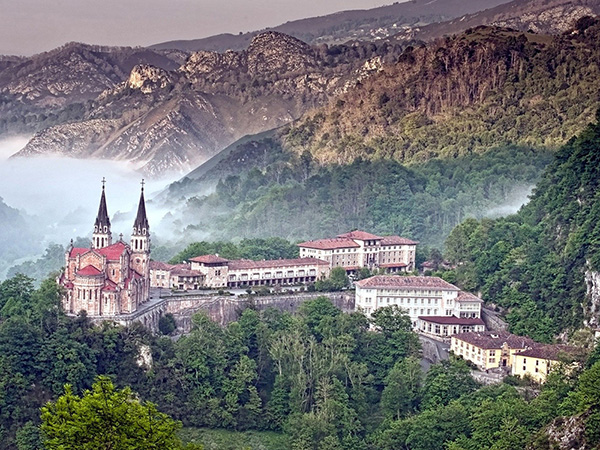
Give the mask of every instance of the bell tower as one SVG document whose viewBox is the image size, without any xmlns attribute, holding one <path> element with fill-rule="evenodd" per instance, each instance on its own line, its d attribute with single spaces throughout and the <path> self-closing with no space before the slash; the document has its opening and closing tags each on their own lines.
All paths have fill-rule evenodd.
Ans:
<svg viewBox="0 0 600 450">
<path fill-rule="evenodd" d="M 133 266 L 136 271 L 143 275 L 145 272 L 144 265 L 147 269 L 149 265 L 150 245 L 150 238 L 149 225 L 146 213 L 144 194 L 144 180 L 141 181 L 142 187 L 136 218 L 134 222 L 132 235 L 131 238 L 131 249 L 134 263 Z M 143 261 L 143 266 L 139 264 Z M 140 260 L 138 264 L 138 259 Z"/>
<path fill-rule="evenodd" d="M 111 225 L 107 210 L 105 194 L 105 185 L 106 181 L 104 177 L 102 180 L 102 190 L 99 208 L 96 220 L 94 225 L 94 229 L 92 237 L 92 248 L 99 249 L 108 246 L 112 244 Z"/>
</svg>

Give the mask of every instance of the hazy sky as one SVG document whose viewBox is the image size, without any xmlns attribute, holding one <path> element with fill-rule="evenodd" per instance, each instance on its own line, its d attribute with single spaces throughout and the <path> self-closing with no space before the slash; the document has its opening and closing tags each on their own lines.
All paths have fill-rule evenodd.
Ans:
<svg viewBox="0 0 600 450">
<path fill-rule="evenodd" d="M 384 1 L 378 0 L 15 0 L 0 0 L 0 54 L 30 55 L 51 49 L 71 41 L 108 45 L 148 45 L 170 40 L 199 38 L 225 32 L 235 33 L 250 31 L 278 25 L 287 21 L 351 9 L 365 9 L 393 3 L 393 0 Z"/>
</svg>

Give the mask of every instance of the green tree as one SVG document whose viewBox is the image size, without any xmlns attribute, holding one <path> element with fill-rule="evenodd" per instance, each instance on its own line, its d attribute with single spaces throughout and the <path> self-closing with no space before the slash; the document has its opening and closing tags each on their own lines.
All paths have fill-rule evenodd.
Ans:
<svg viewBox="0 0 600 450">
<path fill-rule="evenodd" d="M 381 400 L 381 406 L 383 411 L 390 417 L 397 420 L 416 411 L 418 406 L 423 375 L 419 360 L 414 357 L 409 357 L 401 361 L 397 362 L 388 374 L 385 380 L 385 387 L 382 393 Z"/>
<path fill-rule="evenodd" d="M 141 402 L 128 387 L 117 391 L 108 377 L 99 377 L 90 390 L 84 392 L 81 398 L 73 393 L 71 387 L 67 385 L 63 394 L 54 402 L 50 402 L 42 408 L 42 429 L 45 447 L 50 450 L 131 450 L 135 449 L 144 450 L 154 449 L 159 450 L 179 449 L 183 447 L 176 434 L 181 425 L 166 415 L 159 412 L 154 404 Z"/>
</svg>

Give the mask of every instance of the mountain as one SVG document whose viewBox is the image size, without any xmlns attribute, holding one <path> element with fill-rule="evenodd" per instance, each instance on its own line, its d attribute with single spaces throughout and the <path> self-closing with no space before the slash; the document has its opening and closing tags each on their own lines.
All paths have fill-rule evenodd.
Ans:
<svg viewBox="0 0 600 450">
<path fill-rule="evenodd" d="M 399 54 L 400 46 L 358 44 L 337 49 L 317 48 L 282 33 L 268 32 L 254 37 L 248 49 L 240 52 L 198 52 L 193 54 L 176 70 L 167 70 L 147 64 L 135 66 L 126 80 L 102 92 L 83 115 L 83 120 L 54 126 L 38 132 L 16 156 L 30 156 L 47 153 L 58 153 L 81 158 L 89 157 L 131 160 L 149 175 L 159 175 L 168 171 L 185 171 L 196 166 L 242 136 L 278 127 L 294 120 L 311 108 L 324 104 L 330 98 L 350 88 Z"/>
<path fill-rule="evenodd" d="M 381 70 L 321 109 L 311 112 L 290 126 L 282 138 L 285 147 L 299 154 L 307 150 L 322 164 L 350 162 L 358 157 L 370 159 L 387 158 L 408 162 L 423 161 L 437 157 L 452 157 L 485 151 L 493 146 L 506 145 L 521 145 L 556 149 L 589 122 L 600 104 L 596 80 L 600 79 L 600 24 L 598 19 L 583 19 L 579 20 L 571 34 L 553 36 L 519 32 L 495 27 L 479 27 L 425 46 L 407 48 L 396 63 L 386 65 Z"/>
<path fill-rule="evenodd" d="M 495 27 L 481 27 L 447 39 L 404 51 L 397 63 L 389 64 L 322 107 L 312 110 L 297 121 L 263 136 L 247 137 L 169 187 L 160 199 L 172 209 L 174 228 L 188 226 L 184 234 L 206 237 L 253 237 L 264 234 L 296 239 L 333 235 L 350 228 L 367 228 L 379 233 L 402 234 L 439 247 L 452 228 L 468 217 L 484 217 L 515 212 L 523 202 L 547 161 L 547 150 L 556 150 L 589 123 L 600 103 L 596 81 L 600 76 L 600 20 L 579 20 L 571 34 L 553 36 L 519 32 Z"/>
<path fill-rule="evenodd" d="M 47 126 L 80 118 L 89 108 L 89 103 L 104 91 L 113 87 L 127 78 L 134 66 L 141 63 L 150 64 L 168 70 L 175 70 L 187 56 L 179 51 L 157 51 L 141 48 L 95 46 L 77 43 L 69 43 L 57 49 L 27 58 L 15 57 L 0 57 L 0 133 L 11 133 L 30 132 L 41 129 Z"/>
<path fill-rule="evenodd" d="M 151 46 L 152 49 L 177 49 L 190 52 L 204 50 L 209 51 L 224 52 L 228 49 L 238 51 L 247 48 L 253 37 L 266 31 L 280 32 L 297 38 L 311 44 L 336 44 L 354 40 L 375 40 L 385 38 L 394 34 L 401 30 L 447 20 L 467 14 L 491 8 L 507 2 L 507 0 L 479 0 L 466 2 L 461 0 L 411 0 L 366 10 L 353 10 L 343 11 L 328 15 L 297 20 L 264 30 L 237 34 L 222 34 L 201 39 L 170 41 Z"/>
<path fill-rule="evenodd" d="M 516 0 L 509 3 L 504 3 L 492 8 L 460 16 L 452 20 L 434 23 L 401 31 L 393 36 L 392 40 L 417 40 L 428 41 L 462 32 L 468 29 L 483 25 L 507 27 L 517 30 L 545 34 L 559 34 L 569 30 L 574 22 L 584 16 L 592 16 L 600 14 L 600 0 Z"/>
<path fill-rule="evenodd" d="M 600 109 L 593 123 L 589 124 L 577 137 L 572 139 L 556 153 L 554 161 L 549 165 L 535 189 L 530 202 L 515 215 L 493 221 L 467 221 L 452 231 L 448 239 L 446 255 L 457 267 L 453 276 L 459 284 L 483 292 L 483 298 L 503 309 L 513 332 L 549 342 L 561 332 L 576 330 L 584 324 L 597 332 L 600 328 L 600 200 L 598 193 L 600 178 Z"/>
</svg>

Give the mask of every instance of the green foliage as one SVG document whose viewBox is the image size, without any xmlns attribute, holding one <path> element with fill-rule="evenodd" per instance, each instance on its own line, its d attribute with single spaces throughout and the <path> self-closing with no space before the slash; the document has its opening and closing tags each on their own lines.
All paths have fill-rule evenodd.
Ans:
<svg viewBox="0 0 600 450">
<path fill-rule="evenodd" d="M 333 291 L 338 291 L 348 287 L 350 283 L 350 281 L 346 273 L 346 270 L 342 267 L 334 267 L 331 271 L 329 277 L 323 280 L 317 280 L 315 283 L 315 289 L 322 292 Z"/>
<path fill-rule="evenodd" d="M 454 360 L 444 361 L 431 367 L 427 374 L 423 385 L 422 400 L 421 408 L 426 410 L 435 408 L 441 405 L 447 405 L 453 400 L 457 399 L 474 391 L 478 386 L 477 382 L 471 377 L 470 370 L 465 361 L 458 359 L 452 359 Z"/>
<path fill-rule="evenodd" d="M 446 255 L 457 267 L 453 275 L 457 284 L 468 289 L 482 291 L 484 300 L 495 303 L 508 311 L 506 316 L 513 332 L 529 336 L 542 342 L 551 342 L 554 336 L 564 329 L 576 329 L 583 318 L 581 303 L 585 295 L 584 271 L 600 269 L 600 229 L 597 225 L 600 217 L 600 198 L 597 194 L 600 177 L 600 124 L 590 124 L 587 129 L 558 151 L 536 188 L 529 203 L 516 215 L 496 220 L 467 220 L 453 230 L 446 243 Z"/>
<path fill-rule="evenodd" d="M 218 185 L 215 193 L 205 197 L 193 197 L 188 201 L 182 222 L 191 224 L 188 231 L 193 234 L 195 227 L 218 238 L 233 236 L 253 237 L 266 235 L 279 236 L 288 239 L 301 239 L 335 235 L 351 229 L 365 229 L 380 234 L 399 234 L 440 247 L 450 230 L 468 216 L 480 217 L 491 213 L 500 205 L 514 203 L 515 195 L 524 198 L 549 160 L 549 154 L 526 148 L 507 147 L 493 149 L 482 155 L 472 155 L 449 160 L 433 160 L 406 168 L 398 162 L 387 159 L 367 160 L 357 159 L 346 165 L 314 166 L 309 177 L 305 177 L 300 162 L 290 162 L 287 167 L 289 176 L 284 179 L 276 174 L 269 164 L 263 171 L 255 167 L 250 172 L 241 168 L 234 178 L 229 178 Z M 207 245 L 173 259 L 178 261 L 202 253 L 218 253 L 225 257 L 240 257 L 240 253 L 227 253 L 227 248 Z M 283 152 L 282 158 L 296 158 Z M 198 217 L 210 218 L 199 224 Z M 245 160 L 245 156 L 241 153 L 238 158 Z"/>
<path fill-rule="evenodd" d="M 141 403 L 129 388 L 116 390 L 108 377 L 99 377 L 90 390 L 84 392 L 81 398 L 73 393 L 71 387 L 67 385 L 64 394 L 54 402 L 50 402 L 42 408 L 42 422 L 41 429 L 44 435 L 44 445 L 48 450 L 91 449 L 147 449 L 165 450 L 182 448 L 176 433 L 181 425 L 164 414 L 159 412 L 153 403 Z"/>
<path fill-rule="evenodd" d="M 160 317 L 158 325 L 159 331 L 164 335 L 169 335 L 173 333 L 177 328 L 176 322 L 174 316 L 170 312 Z"/>
<path fill-rule="evenodd" d="M 298 258 L 298 246 L 281 238 L 275 237 L 263 239 L 259 238 L 247 239 L 242 239 L 237 245 L 230 242 L 209 242 L 203 241 L 190 244 L 182 251 L 172 258 L 170 262 L 174 264 L 186 261 L 193 257 L 210 254 L 218 254 L 222 257 L 228 259 L 244 259 L 259 260 L 266 259 L 268 260 L 286 258 Z"/>
</svg>

